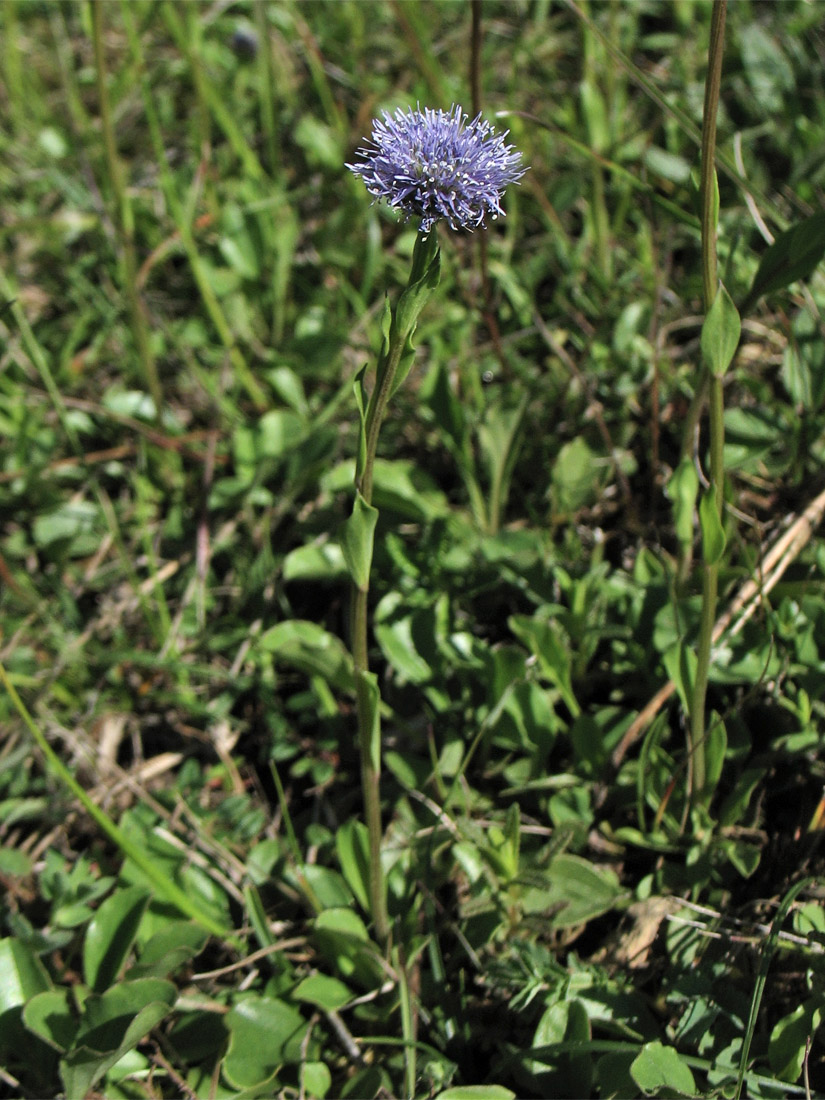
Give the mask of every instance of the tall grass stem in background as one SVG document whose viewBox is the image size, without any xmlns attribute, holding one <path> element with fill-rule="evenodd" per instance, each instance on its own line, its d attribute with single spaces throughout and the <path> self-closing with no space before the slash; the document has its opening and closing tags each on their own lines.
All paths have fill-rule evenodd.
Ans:
<svg viewBox="0 0 825 1100">
<path fill-rule="evenodd" d="M 78 800 L 90 817 L 107 837 L 139 868 L 152 884 L 158 898 L 174 906 L 183 914 L 200 925 L 219 939 L 239 949 L 240 943 L 233 933 L 168 876 L 163 868 L 95 803 L 54 750 L 20 698 L 4 667 L 0 662 L 0 685 L 5 689 L 15 710 L 34 739 L 44 758 L 48 769 Z"/>
<path fill-rule="evenodd" d="M 116 232 L 119 238 L 121 275 L 128 307 L 132 331 L 143 375 L 153 400 L 156 418 L 161 418 L 163 401 L 160 379 L 150 345 L 148 327 L 141 303 L 137 282 L 137 265 L 134 242 L 134 219 L 128 192 L 124 182 L 123 168 L 118 156 L 108 88 L 103 38 L 103 22 L 107 9 L 104 4 L 93 4 L 91 8 L 95 71 L 107 169 L 113 193 Z"/>
<path fill-rule="evenodd" d="M 360 427 L 355 477 L 356 496 L 353 512 L 344 530 L 343 550 L 352 582 L 351 645 L 354 667 L 363 799 L 369 842 L 370 901 L 376 937 L 384 945 L 389 937 L 386 891 L 381 861 L 382 832 L 380 798 L 381 751 L 379 686 L 368 660 L 369 585 L 377 511 L 372 505 L 375 461 L 380 430 L 390 398 L 411 369 L 415 353 L 412 341 L 419 315 L 440 277 L 440 255 L 436 226 L 443 220 L 453 229 L 484 227 L 487 217 L 503 213 L 500 202 L 504 187 L 522 176 L 521 157 L 479 115 L 470 123 L 459 106 L 449 110 L 401 110 L 374 121 L 371 145 L 357 151 L 361 162 L 348 165 L 376 199 L 419 221 L 409 281 L 394 310 L 386 302 L 381 324 L 382 342 L 372 391 L 368 399 L 365 390 L 366 367 L 357 375 L 355 385 Z"/>
<path fill-rule="evenodd" d="M 702 609 L 689 716 L 690 785 L 693 804 L 708 799 L 705 743 L 706 729 L 705 709 L 713 630 L 716 612 L 724 498 L 724 436 L 722 376 L 715 364 L 708 364 L 703 370 L 708 370 L 710 449 L 708 504 L 700 513 L 703 541 L 702 582 Z M 712 13 L 708 68 L 704 101 L 700 188 L 703 289 L 706 318 L 710 315 L 718 294 L 717 257 L 718 185 L 715 168 L 716 122 L 719 98 L 727 0 L 715 0 Z"/>
</svg>

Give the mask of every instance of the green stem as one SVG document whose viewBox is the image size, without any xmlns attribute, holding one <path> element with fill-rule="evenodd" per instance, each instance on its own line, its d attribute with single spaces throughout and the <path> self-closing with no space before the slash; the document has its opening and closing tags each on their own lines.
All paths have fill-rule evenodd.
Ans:
<svg viewBox="0 0 825 1100">
<path fill-rule="evenodd" d="M 91 7 L 96 79 L 107 166 L 116 208 L 115 222 L 120 242 L 122 277 L 131 322 L 131 326 L 143 374 L 155 407 L 155 415 L 159 420 L 163 411 L 163 398 L 159 375 L 149 341 L 148 328 L 140 299 L 137 283 L 137 266 L 134 243 L 134 220 L 128 193 L 123 180 L 122 166 L 119 160 L 109 99 L 103 42 L 103 19 L 106 5 L 94 2 Z"/>
<path fill-rule="evenodd" d="M 705 312 L 709 311 L 717 292 L 717 187 L 714 164 L 716 139 L 716 120 L 719 98 L 727 0 L 714 0 L 703 118 L 701 174 L 701 214 L 703 281 Z M 706 803 L 712 793 L 706 790 L 707 775 L 705 745 L 706 730 L 705 721 L 706 697 L 711 655 L 712 635 L 717 603 L 719 566 L 717 558 L 711 562 L 704 561 L 702 571 L 702 610 L 697 650 L 697 661 L 689 715 L 689 750 L 692 762 L 690 792 L 693 805 Z M 706 371 L 702 383 L 708 387 L 710 439 L 710 484 L 720 521 L 723 513 L 724 455 L 724 438 L 722 378 Z"/>
<path fill-rule="evenodd" d="M 369 693 L 368 672 L 368 588 L 361 589 L 353 585 L 351 646 L 354 664 L 362 794 L 369 846 L 369 887 L 371 908 L 377 940 L 384 946 L 389 938 L 389 926 L 383 870 L 381 864 L 382 830 L 380 796 L 380 759 L 377 767 L 371 751 L 373 703 Z"/>
<path fill-rule="evenodd" d="M 371 692 L 368 655 L 369 581 L 362 585 L 352 584 L 351 625 L 351 649 L 354 665 L 362 792 L 369 845 L 369 880 L 370 900 L 376 937 L 383 946 L 387 944 L 389 936 L 386 890 L 381 862 L 382 831 L 380 793 L 380 750 L 374 751 L 376 712 L 376 700 Z M 412 315 L 401 319 L 404 302 L 404 295 L 392 317 L 389 335 L 389 345 L 382 353 L 378 366 L 375 388 L 368 402 L 363 424 L 364 460 L 356 476 L 356 488 L 367 505 L 372 505 L 375 460 L 380 430 L 390 397 L 394 391 L 399 367 L 403 356 L 409 350 L 416 319 L 424 299 L 420 297 Z M 435 233 L 417 237 L 407 294 L 412 293 L 437 257 L 438 245 Z"/>
</svg>

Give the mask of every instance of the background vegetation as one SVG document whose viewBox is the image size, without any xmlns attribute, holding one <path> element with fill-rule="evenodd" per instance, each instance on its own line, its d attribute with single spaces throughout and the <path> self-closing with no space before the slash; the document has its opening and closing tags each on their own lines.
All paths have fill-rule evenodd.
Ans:
<svg viewBox="0 0 825 1100">
<path fill-rule="evenodd" d="M 825 35 L 819 3 L 736 3 L 729 8 L 719 116 L 720 274 L 743 315 L 742 343 L 725 383 L 726 544 L 708 706 L 709 805 L 689 804 L 684 672 L 699 620 L 694 471 L 705 469 L 706 429 L 689 430 L 701 363 L 702 284 L 695 181 L 711 8 L 698 2 L 603 4 L 532 2 L 18 3 L 0 5 L 0 486 L 3 690 L 0 694 L 0 1092 L 3 1096 L 224 1097 L 795 1095 L 825 1091 L 822 978 L 825 913 L 813 880 L 820 869 L 825 551 L 815 528 L 825 506 L 825 286 L 820 273 L 784 288 L 818 223 L 806 222 L 783 277 L 758 301 L 748 294 L 769 240 L 821 210 L 825 172 Z M 417 367 L 390 407 L 375 484 L 380 520 L 373 575 L 373 658 L 383 692 L 385 851 L 393 948 L 387 956 L 371 939 L 347 625 L 347 576 L 337 536 L 350 508 L 357 427 L 352 378 L 378 347 L 381 300 L 406 280 L 415 229 L 375 206 L 345 166 L 382 107 L 475 105 L 506 128 L 531 169 L 487 234 L 443 234 L 443 281 L 419 322 Z"/>
</svg>

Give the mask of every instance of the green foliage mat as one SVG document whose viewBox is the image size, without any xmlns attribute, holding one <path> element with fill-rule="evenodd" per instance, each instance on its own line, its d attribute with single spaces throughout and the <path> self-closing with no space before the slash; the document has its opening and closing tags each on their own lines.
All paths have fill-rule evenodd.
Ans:
<svg viewBox="0 0 825 1100">
<path fill-rule="evenodd" d="M 817 526 L 825 509 L 825 281 L 825 98 L 821 7 L 798 0 L 730 5 L 718 113 L 719 271 L 726 293 L 704 327 L 697 174 L 711 8 L 707 3 L 394 2 L 37 4 L 0 4 L 0 663 L 0 1097 L 409 1097 L 474 1100 L 520 1097 L 796 1096 L 825 1094 L 822 871 L 825 557 Z M 417 230 L 371 200 L 346 166 L 382 108 L 472 106 L 474 83 L 483 109 L 531 165 L 484 236 L 442 232 L 441 283 L 419 319 L 416 364 L 390 405 L 375 470 L 373 504 L 348 530 L 359 421 L 353 382 L 381 344 L 383 294 L 405 284 Z M 387 946 L 374 933 L 349 637 L 348 571 L 371 546 L 370 647 L 382 736 L 383 861 L 391 931 Z M 704 746 L 708 799 L 692 801 L 686 733 L 700 624 L 702 555 L 719 568 L 720 609 L 713 641 Z M 724 520 L 700 506 L 708 441 L 695 401 L 703 359 L 724 377 Z"/>
</svg>

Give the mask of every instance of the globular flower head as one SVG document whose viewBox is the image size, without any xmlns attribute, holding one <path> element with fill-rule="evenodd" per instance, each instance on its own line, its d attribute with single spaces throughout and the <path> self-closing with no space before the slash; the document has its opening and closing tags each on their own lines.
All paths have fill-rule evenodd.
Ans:
<svg viewBox="0 0 825 1100">
<path fill-rule="evenodd" d="M 487 214 L 494 218 L 504 213 L 500 204 L 505 187 L 523 176 L 522 154 L 504 142 L 508 132 L 499 135 L 479 114 L 472 122 L 459 106 L 454 105 L 450 111 L 423 109 L 396 110 L 394 117 L 385 111 L 382 120 L 374 119 L 371 145 L 357 150 L 361 163 L 346 166 L 363 179 L 370 194 L 407 215 L 421 217 L 420 231 L 425 234 L 442 218 L 454 229 L 484 226 Z"/>
</svg>

